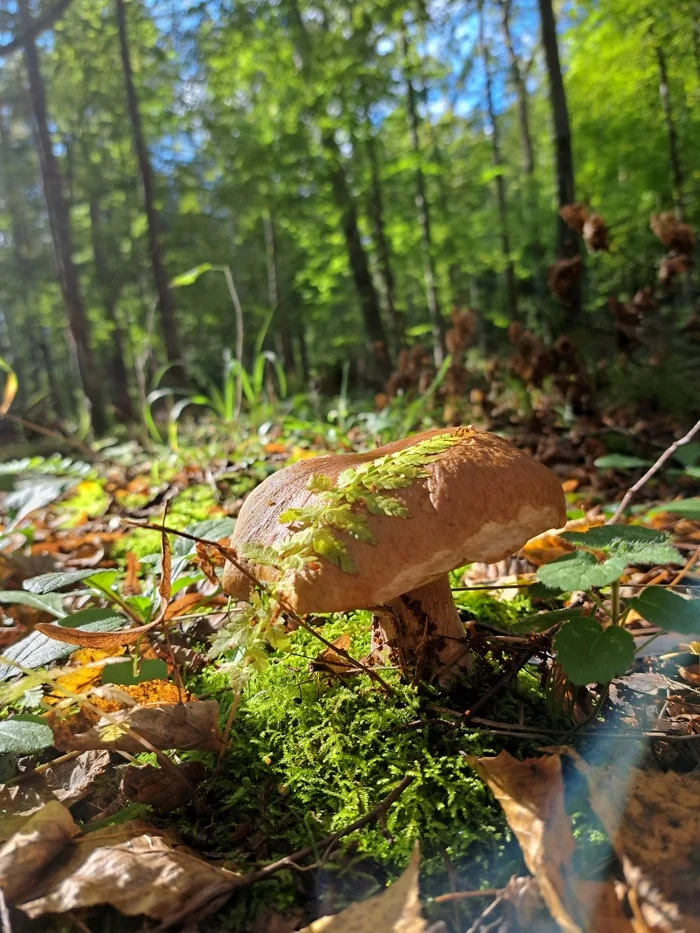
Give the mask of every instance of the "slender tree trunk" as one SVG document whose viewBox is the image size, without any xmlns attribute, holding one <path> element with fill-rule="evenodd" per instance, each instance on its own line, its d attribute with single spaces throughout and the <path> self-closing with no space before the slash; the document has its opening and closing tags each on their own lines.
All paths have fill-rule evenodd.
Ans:
<svg viewBox="0 0 700 933">
<path fill-rule="evenodd" d="M 409 50 L 407 33 L 404 28 L 402 36 L 404 63 L 406 74 L 407 106 L 412 147 L 416 161 L 415 181 L 416 189 L 415 200 L 418 220 L 422 235 L 424 259 L 424 276 L 428 309 L 432 329 L 433 343 L 433 354 L 435 365 L 439 367 L 445 358 L 445 328 L 437 288 L 437 278 L 433 250 L 430 205 L 428 200 L 424 175 L 420 164 L 421 154 L 419 131 L 419 120 L 416 94 L 409 68 Z"/>
<path fill-rule="evenodd" d="M 380 274 L 385 294 L 387 315 L 395 349 L 401 346 L 403 339 L 403 327 L 397 311 L 395 294 L 396 286 L 391 261 L 391 253 L 384 218 L 384 204 L 377 141 L 370 127 L 367 137 L 366 147 L 370 169 L 371 185 L 371 213 Z"/>
<path fill-rule="evenodd" d="M 124 0 L 115 0 L 120 46 L 121 61 L 124 79 L 130 123 L 143 191 L 144 203 L 148 228 L 150 256 L 155 286 L 159 303 L 161 327 L 168 361 L 172 363 L 182 360 L 182 353 L 177 324 L 176 306 L 165 268 L 164 248 L 162 242 L 160 217 L 156 205 L 155 183 L 149 154 L 143 130 L 138 98 L 133 77 Z M 181 371 L 178 378 L 183 378 Z"/>
<path fill-rule="evenodd" d="M 684 177 L 680 158 L 677 132 L 670 93 L 666 56 L 660 44 L 655 41 L 655 51 L 658 67 L 660 84 L 659 91 L 667 131 L 669 150 L 669 160 L 671 171 L 673 194 L 673 200 L 676 214 L 680 220 L 684 220 Z"/>
<path fill-rule="evenodd" d="M 311 372 L 308 355 L 305 326 L 302 320 L 298 326 L 297 339 L 299 347 L 299 355 L 303 382 L 305 386 L 310 387 Z"/>
<path fill-rule="evenodd" d="M 558 197 L 560 207 L 575 201 L 575 190 L 572 143 L 568 110 L 559 54 L 555 19 L 551 0 L 539 0 L 542 40 L 547 68 L 553 121 Z M 578 251 L 578 244 L 575 232 L 559 218 L 558 224 L 557 251 L 560 257 L 573 257 Z"/>
<path fill-rule="evenodd" d="M 479 37 L 485 73 L 486 95 L 487 108 L 491 128 L 492 162 L 497 172 L 495 180 L 501 236 L 501 245 L 505 262 L 504 279 L 509 313 L 512 321 L 518 318 L 517 282 L 511 252 L 510 234 L 508 214 L 506 185 L 503 173 L 504 165 L 501 150 L 499 128 L 495 112 L 489 56 L 484 37 L 483 12 L 480 8 L 480 20 Z"/>
<path fill-rule="evenodd" d="M 103 300 L 106 316 L 111 325 L 111 345 L 109 353 L 111 384 L 111 395 L 113 404 L 120 420 L 126 422 L 133 420 L 134 412 L 129 390 L 129 379 L 125 361 L 123 335 L 117 314 L 116 306 L 117 300 L 113 277 L 110 271 L 109 264 L 103 245 L 101 214 L 97 197 L 91 192 L 89 199 L 91 237 L 96 274 Z"/>
<path fill-rule="evenodd" d="M 321 129 L 321 142 L 326 155 L 330 182 L 336 204 L 341 213 L 343 231 L 345 236 L 350 264 L 356 289 L 359 297 L 365 332 L 369 342 L 375 370 L 373 374 L 374 381 L 388 376 L 391 366 L 387 340 L 382 320 L 380 301 L 371 276 L 369 260 L 361 240 L 357 208 L 346 175 L 339 147 L 332 129 Z M 289 12 L 296 28 L 301 69 L 307 80 L 311 80 L 313 53 L 311 40 L 296 0 L 289 0 Z M 320 118 L 319 122 L 327 121 L 327 115 L 320 98 L 314 107 L 314 114 Z"/>
<path fill-rule="evenodd" d="M 75 346 L 81 382 L 90 406 L 92 427 L 96 434 L 104 434 L 108 425 L 102 394 L 100 376 L 90 341 L 90 327 L 82 296 L 77 269 L 73 260 L 73 242 L 69 208 L 64 196 L 61 175 L 50 135 L 45 90 L 35 41 L 31 38 L 24 44 L 24 56 L 29 80 L 30 96 L 36 126 L 42 182 L 47 206 L 55 253 L 58 277 L 67 314 L 70 330 Z M 18 0 L 21 28 L 25 33 L 32 25 L 28 0 Z"/>
<path fill-rule="evenodd" d="M 273 320 L 277 346 L 277 353 L 281 360 L 286 372 L 293 373 L 296 368 L 296 364 L 287 311 L 280 289 L 277 236 L 273 218 L 270 212 L 266 211 L 263 215 L 263 221 L 266 251 L 268 298 L 271 310 L 275 308 L 275 316 Z"/>
</svg>

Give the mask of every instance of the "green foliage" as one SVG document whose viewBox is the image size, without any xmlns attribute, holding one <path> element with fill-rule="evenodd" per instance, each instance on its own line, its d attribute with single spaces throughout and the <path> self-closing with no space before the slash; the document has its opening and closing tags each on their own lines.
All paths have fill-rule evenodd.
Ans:
<svg viewBox="0 0 700 933">
<path fill-rule="evenodd" d="M 24 589 L 31 593 L 38 595 L 43 595 L 56 592 L 77 582 L 84 581 L 89 582 L 90 580 L 111 572 L 92 569 L 72 570 L 45 574 L 26 580 L 24 584 Z"/>
<path fill-rule="evenodd" d="M 584 590 L 594 587 L 603 587 L 616 581 L 626 569 L 627 563 L 623 557 L 612 557 L 601 562 L 590 551 L 576 550 L 540 567 L 537 574 L 537 579 L 550 589 L 559 591 Z"/>
<path fill-rule="evenodd" d="M 688 635 L 700 635 L 700 599 L 686 599 L 670 590 L 659 587 L 649 587 L 642 592 L 639 597 L 627 599 L 627 604 L 645 617 L 648 621 L 666 631 L 673 631 Z"/>
<path fill-rule="evenodd" d="M 594 619 L 581 616 L 564 624 L 555 639 L 554 644 L 558 660 L 564 669 L 568 678 L 575 684 L 583 685 L 596 682 L 605 683 L 628 670 L 635 657 L 635 644 L 632 635 L 624 629 L 613 625 L 605 629 Z"/>
<path fill-rule="evenodd" d="M 160 659 L 146 659 L 137 664 L 131 661 L 126 661 L 105 665 L 102 671 L 102 682 L 105 684 L 132 685 L 155 679 L 168 680 L 168 668 L 166 662 Z"/>
<path fill-rule="evenodd" d="M 677 500 L 664 504 L 655 511 L 669 512 L 687 518 L 695 520 L 700 520 L 700 498 L 687 498 L 689 499 Z"/>
<path fill-rule="evenodd" d="M 53 733 L 49 725 L 44 722 L 41 718 L 28 715 L 23 715 L 0 721 L 0 753 L 12 755 L 27 755 L 39 752 L 53 745 Z"/>
</svg>

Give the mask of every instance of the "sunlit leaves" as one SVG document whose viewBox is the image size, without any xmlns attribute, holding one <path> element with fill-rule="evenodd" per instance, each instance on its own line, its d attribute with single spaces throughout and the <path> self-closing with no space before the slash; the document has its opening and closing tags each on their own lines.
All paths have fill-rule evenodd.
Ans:
<svg viewBox="0 0 700 933">
<path fill-rule="evenodd" d="M 695 635 L 700 634 L 700 598 L 686 599 L 668 589 L 658 586 L 646 588 L 638 597 L 628 599 L 627 604 L 636 610 L 648 621 L 666 631 L 673 631 L 688 635 Z"/>
<path fill-rule="evenodd" d="M 603 587 L 619 579 L 627 565 L 624 558 L 614 557 L 600 563 L 591 552 L 581 550 L 563 556 L 539 568 L 537 575 L 537 579 L 551 589 L 563 591 L 584 590 L 594 587 Z"/>
<path fill-rule="evenodd" d="M 574 683 L 580 685 L 597 682 L 605 683 L 624 673 L 632 664 L 635 654 L 635 646 L 633 636 L 624 629 L 616 626 L 611 626 L 605 629 L 594 619 L 584 617 L 565 622 L 553 643 L 557 653 L 557 658 L 568 678 Z"/>
</svg>

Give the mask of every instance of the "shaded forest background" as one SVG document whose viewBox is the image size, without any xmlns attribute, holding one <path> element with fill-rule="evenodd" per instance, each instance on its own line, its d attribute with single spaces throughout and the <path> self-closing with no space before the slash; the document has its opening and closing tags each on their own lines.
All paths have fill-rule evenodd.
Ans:
<svg viewBox="0 0 700 933">
<path fill-rule="evenodd" d="M 700 198 L 700 9 L 696 2 L 497 0 L 450 2 L 255 0 L 192 3 L 133 0 L 3 0 L 0 11 L 0 359 L 18 375 L 17 411 L 31 422 L 89 425 L 97 436 L 118 422 L 138 421 L 165 384 L 184 400 L 214 384 L 223 403 L 232 373 L 261 371 L 246 398 L 265 385 L 267 393 L 337 393 L 344 369 L 353 386 L 385 404 L 397 393 L 420 393 L 442 372 L 459 407 L 485 403 L 497 358 L 510 357 L 503 379 L 550 388 L 577 414 L 605 405 L 623 412 L 683 413 L 697 405 L 698 285 L 692 269 Z"/>
</svg>

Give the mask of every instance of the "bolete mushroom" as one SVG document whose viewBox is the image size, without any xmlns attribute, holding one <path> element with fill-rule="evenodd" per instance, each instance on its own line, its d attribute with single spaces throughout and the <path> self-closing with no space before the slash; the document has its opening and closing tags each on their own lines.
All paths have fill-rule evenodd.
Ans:
<svg viewBox="0 0 700 933">
<path fill-rule="evenodd" d="M 259 579 L 280 586 L 288 604 L 300 614 L 373 609 L 373 656 L 382 651 L 393 663 L 423 679 L 436 676 L 444 683 L 470 663 L 465 631 L 454 604 L 447 573 L 469 562 L 496 562 L 515 552 L 532 536 L 565 523 L 565 500 L 560 482 L 552 472 L 499 436 L 469 427 L 425 432 L 364 453 L 338 455 L 300 460 L 265 479 L 244 501 L 231 542 L 243 566 Z M 224 591 L 238 600 L 249 599 L 251 580 L 230 562 L 224 572 Z"/>
</svg>

